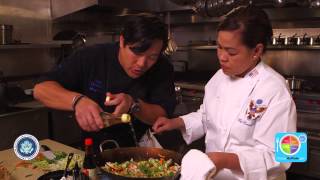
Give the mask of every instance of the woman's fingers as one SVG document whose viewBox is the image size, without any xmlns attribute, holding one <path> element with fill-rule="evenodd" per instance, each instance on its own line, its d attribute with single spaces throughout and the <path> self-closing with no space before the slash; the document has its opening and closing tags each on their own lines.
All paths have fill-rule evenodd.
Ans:
<svg viewBox="0 0 320 180">
<path fill-rule="evenodd" d="M 169 126 L 170 121 L 167 118 L 161 117 L 157 119 L 152 128 L 154 132 L 159 133 L 163 132 L 164 131 L 170 130 L 168 124 Z"/>
</svg>

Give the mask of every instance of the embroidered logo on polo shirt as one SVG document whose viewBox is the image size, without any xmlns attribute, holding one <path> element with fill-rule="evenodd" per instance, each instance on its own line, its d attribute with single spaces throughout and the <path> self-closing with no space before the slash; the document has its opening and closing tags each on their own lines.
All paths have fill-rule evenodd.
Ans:
<svg viewBox="0 0 320 180">
<path fill-rule="evenodd" d="M 97 92 L 103 92 L 103 85 L 102 81 L 98 80 L 94 80 L 90 82 L 89 83 L 89 90 L 96 93 Z"/>
</svg>

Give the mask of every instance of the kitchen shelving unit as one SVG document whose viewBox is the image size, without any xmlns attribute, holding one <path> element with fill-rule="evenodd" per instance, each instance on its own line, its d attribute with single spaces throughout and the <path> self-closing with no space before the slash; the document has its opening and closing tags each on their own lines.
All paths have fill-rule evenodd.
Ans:
<svg viewBox="0 0 320 180">
<path fill-rule="evenodd" d="M 288 46 L 280 45 L 272 46 L 274 45 L 270 45 L 266 47 L 268 48 L 266 49 L 273 50 L 320 50 L 320 45 L 304 45 Z M 198 50 L 215 50 L 217 49 L 217 45 L 201 45 L 197 46 L 180 46 L 178 47 L 178 51 Z"/>
<path fill-rule="evenodd" d="M 28 49 L 45 48 L 59 48 L 65 45 L 71 45 L 72 43 L 72 41 L 50 41 L 52 42 L 36 43 L 22 43 L 12 44 L 0 45 L 0 50 L 11 49 Z"/>
</svg>

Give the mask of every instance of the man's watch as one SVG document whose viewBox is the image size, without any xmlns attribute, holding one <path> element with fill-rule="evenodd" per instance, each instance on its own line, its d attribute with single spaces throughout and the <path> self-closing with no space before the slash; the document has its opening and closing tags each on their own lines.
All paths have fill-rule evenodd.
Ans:
<svg viewBox="0 0 320 180">
<path fill-rule="evenodd" d="M 133 98 L 133 102 L 131 106 L 130 107 L 129 112 L 130 114 L 139 112 L 141 109 L 139 102 L 137 98 L 131 97 Z"/>
</svg>

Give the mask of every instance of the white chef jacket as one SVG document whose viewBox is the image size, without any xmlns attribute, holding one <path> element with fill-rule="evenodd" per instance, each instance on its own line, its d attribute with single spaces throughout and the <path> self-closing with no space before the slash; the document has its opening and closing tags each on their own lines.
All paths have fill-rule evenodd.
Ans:
<svg viewBox="0 0 320 180">
<path fill-rule="evenodd" d="M 212 77 L 205 87 L 205 94 L 203 102 L 198 111 L 182 116 L 186 129 L 183 133 L 183 137 L 188 144 L 200 138 L 205 135 L 206 152 L 225 152 L 236 153 L 239 158 L 241 168 L 244 174 L 226 169 L 219 171 L 215 179 L 239 179 L 254 180 L 273 179 L 278 176 L 290 167 L 290 163 L 280 163 L 275 161 L 274 152 L 274 142 L 275 134 L 279 132 L 296 132 L 296 108 L 289 89 L 283 77 L 261 61 L 257 66 L 242 78 L 238 77 L 233 77 L 225 75 L 221 69 Z"/>
</svg>

